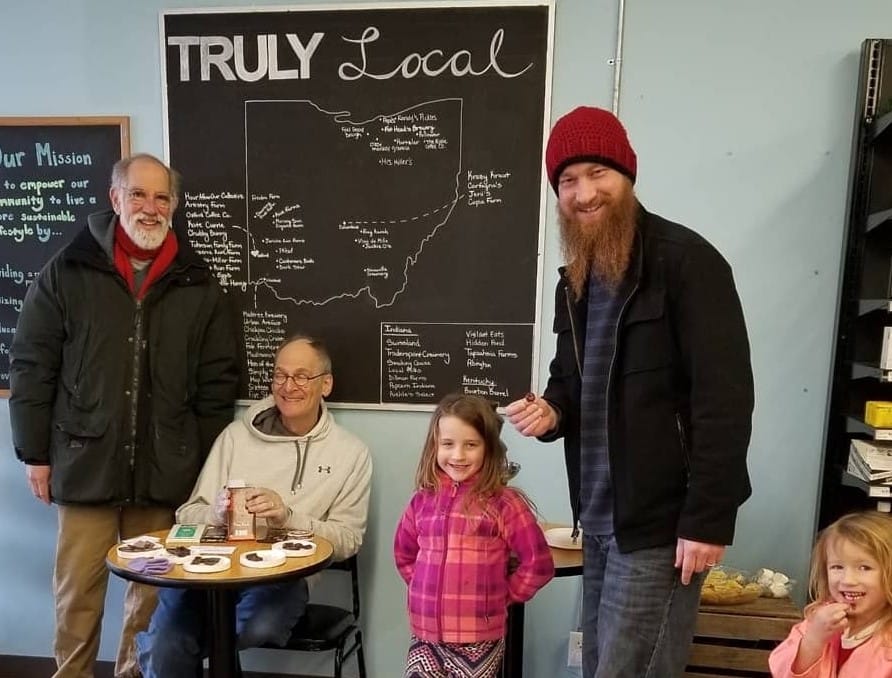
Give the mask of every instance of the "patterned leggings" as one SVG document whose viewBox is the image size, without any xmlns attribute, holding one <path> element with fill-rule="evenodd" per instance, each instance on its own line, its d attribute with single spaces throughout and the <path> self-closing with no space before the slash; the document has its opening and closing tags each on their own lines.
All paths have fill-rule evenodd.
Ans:
<svg viewBox="0 0 892 678">
<path fill-rule="evenodd" d="M 505 645 L 504 639 L 471 643 L 436 643 L 423 640 L 412 635 L 408 653 L 405 678 L 497 678 L 500 674 Z"/>
</svg>

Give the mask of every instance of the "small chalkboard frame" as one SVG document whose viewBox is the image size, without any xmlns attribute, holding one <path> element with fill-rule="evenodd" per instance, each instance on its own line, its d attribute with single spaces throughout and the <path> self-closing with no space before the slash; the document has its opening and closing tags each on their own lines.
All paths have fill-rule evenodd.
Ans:
<svg viewBox="0 0 892 678">
<path fill-rule="evenodd" d="M 0 116 L 0 128 L 9 127 L 44 127 L 77 126 L 83 127 L 106 126 L 117 127 L 120 140 L 120 159 L 130 156 L 130 116 Z M 0 388 L 0 398 L 8 398 L 10 394 L 9 388 Z M 40 262 L 41 267 L 47 262 Z"/>
</svg>

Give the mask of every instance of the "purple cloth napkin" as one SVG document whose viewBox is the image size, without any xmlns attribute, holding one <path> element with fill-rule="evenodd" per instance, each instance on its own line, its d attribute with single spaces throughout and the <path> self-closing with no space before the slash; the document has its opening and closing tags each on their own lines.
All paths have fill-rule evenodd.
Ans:
<svg viewBox="0 0 892 678">
<path fill-rule="evenodd" d="M 147 558 L 142 557 L 131 559 L 127 565 L 128 569 L 141 573 L 153 575 L 160 575 L 169 572 L 172 568 L 172 563 L 165 558 L 157 557 Z"/>
</svg>

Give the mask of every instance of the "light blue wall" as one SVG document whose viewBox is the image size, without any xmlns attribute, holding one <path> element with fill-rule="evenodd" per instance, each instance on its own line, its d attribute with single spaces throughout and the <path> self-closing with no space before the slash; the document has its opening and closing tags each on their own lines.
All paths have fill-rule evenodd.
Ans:
<svg viewBox="0 0 892 678">
<path fill-rule="evenodd" d="M 845 206 L 848 160 L 860 42 L 866 37 L 892 37 L 892 12 L 888 0 L 812 0 L 809 4 L 787 0 L 631 0 L 627 3 L 621 109 L 639 158 L 638 194 L 650 209 L 699 230 L 723 251 L 734 267 L 749 326 L 757 388 L 757 406 L 750 462 L 755 494 L 740 513 L 737 541 L 725 561 L 744 568 L 769 566 L 789 571 L 801 582 L 805 580 L 816 502 Z M 28 3 L 6 1 L 0 11 L 0 115 L 125 114 L 131 116 L 133 149 L 163 154 L 158 24 L 159 9 L 233 4 L 168 0 L 35 0 Z M 339 410 L 338 419 L 370 443 L 376 463 L 371 524 L 363 556 L 368 660 L 373 678 L 398 675 L 407 638 L 403 609 L 404 589 L 393 570 L 390 555 L 391 530 L 410 491 L 412 473 L 427 421 L 424 414 Z M 0 401 L 0 544 L 0 653 L 50 656 L 52 633 L 51 565 L 55 530 L 55 511 L 38 504 L 27 492 L 23 469 L 12 457 L 7 405 Z M 559 115 L 581 102 L 610 107 L 617 7 L 608 0 L 557 0 L 552 114 Z M 565 668 L 567 635 L 578 616 L 578 581 L 564 580 L 549 584 L 528 607 L 526 670 L 531 677 L 577 675 Z M 506 436 L 513 457 L 524 465 L 519 479 L 549 520 L 566 520 L 568 513 L 560 448 L 523 440 L 509 432 Z M 551 203 L 546 244 L 540 372 L 543 380 L 554 345 L 550 332 L 551 296 L 559 255 Z M 246 669 L 313 672 L 313 667 L 283 652 L 254 651 L 246 660 Z M 113 658 L 120 621 L 121 585 L 113 577 L 100 658 Z"/>
</svg>

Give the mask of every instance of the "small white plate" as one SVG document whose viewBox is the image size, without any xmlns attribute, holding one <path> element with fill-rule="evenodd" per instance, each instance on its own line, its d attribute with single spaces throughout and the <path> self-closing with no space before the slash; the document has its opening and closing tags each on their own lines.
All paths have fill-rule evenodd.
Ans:
<svg viewBox="0 0 892 678">
<path fill-rule="evenodd" d="M 185 571 L 195 573 L 211 573 L 225 571 L 231 567 L 231 562 L 229 558 L 224 556 L 202 556 L 205 558 L 219 558 L 217 562 L 211 565 L 207 564 L 193 564 L 196 555 L 189 559 L 181 565 Z"/>
<path fill-rule="evenodd" d="M 292 539 L 279 542 L 272 545 L 272 549 L 276 551 L 280 551 L 288 557 L 306 557 L 316 554 L 316 544 L 312 541 L 300 539 Z M 296 549 L 287 547 L 291 544 L 299 544 L 305 547 Z"/>
<path fill-rule="evenodd" d="M 281 565 L 286 562 L 286 557 L 284 553 L 268 549 L 251 551 L 241 554 L 239 562 L 243 566 L 253 568 L 269 568 Z M 247 558 L 252 555 L 261 559 L 259 560 Z"/>
<path fill-rule="evenodd" d="M 544 532 L 546 541 L 551 547 L 570 550 L 582 550 L 582 531 L 581 528 L 574 544 L 572 538 L 572 528 L 568 527 L 559 527 L 557 528 L 552 528 Z"/>
<path fill-rule="evenodd" d="M 131 559 L 141 557 L 156 557 L 163 556 L 166 551 L 163 545 L 157 537 L 149 536 L 141 536 L 123 540 L 118 546 L 116 551 L 118 556 L 123 559 Z M 122 547 L 134 545 L 140 542 L 149 543 L 154 543 L 156 547 L 136 551 L 122 550 Z"/>
</svg>

